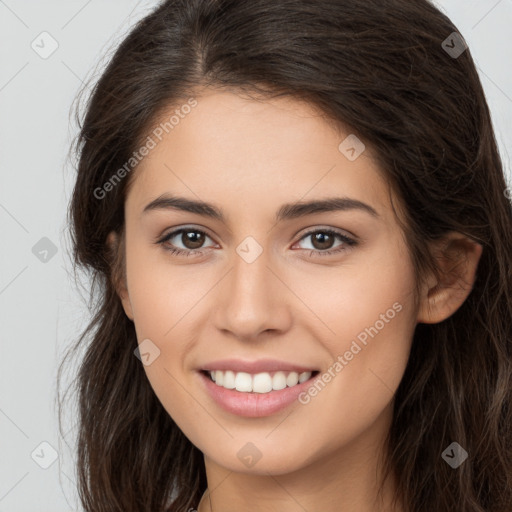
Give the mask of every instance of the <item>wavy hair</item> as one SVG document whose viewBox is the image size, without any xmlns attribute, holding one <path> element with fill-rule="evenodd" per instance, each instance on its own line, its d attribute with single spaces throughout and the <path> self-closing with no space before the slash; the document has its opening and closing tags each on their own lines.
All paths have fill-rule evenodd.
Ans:
<svg viewBox="0 0 512 512">
<path fill-rule="evenodd" d="M 419 283 L 427 271 L 437 269 L 428 244 L 451 230 L 462 233 L 484 246 L 472 292 L 458 310 L 442 323 L 416 325 L 408 364 L 394 398 L 393 418 L 387 441 L 386 475 L 393 470 L 397 476 L 396 499 L 400 498 L 409 512 L 503 512 L 512 510 L 512 209 L 486 99 L 469 48 L 456 57 L 447 51 L 445 40 L 454 46 L 453 32 L 459 32 L 449 18 L 426 0 L 165 0 L 134 26 L 116 50 L 88 98 L 84 112 L 76 111 L 80 130 L 72 149 L 77 158 L 76 180 L 68 212 L 75 273 L 80 266 L 91 280 L 92 319 L 60 365 L 59 374 L 69 355 L 79 348 L 84 350 L 72 387 L 78 396 L 77 468 L 79 497 L 87 512 L 182 512 L 197 506 L 207 486 L 203 454 L 186 438 L 158 400 L 134 351 L 138 345 L 133 323 L 125 314 L 115 288 L 124 273 L 124 243 L 110 252 L 105 239 L 112 230 L 124 234 L 124 200 L 136 168 L 101 199 L 95 194 L 128 160 L 169 105 L 177 105 L 203 86 L 262 93 L 267 97 L 287 96 L 308 101 L 341 126 L 346 126 L 374 151 L 384 175 L 396 192 L 405 213 L 403 229 Z M 470 454 L 467 461 L 453 470 L 440 455 L 455 440 Z"/>
</svg>

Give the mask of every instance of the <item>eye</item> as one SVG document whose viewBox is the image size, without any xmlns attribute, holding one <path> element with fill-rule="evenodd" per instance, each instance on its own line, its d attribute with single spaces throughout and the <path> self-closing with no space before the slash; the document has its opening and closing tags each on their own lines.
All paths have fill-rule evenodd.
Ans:
<svg viewBox="0 0 512 512">
<path fill-rule="evenodd" d="M 201 248 L 206 238 L 210 238 L 204 231 L 194 228 L 181 228 L 166 235 L 155 243 L 164 246 L 164 249 L 175 255 L 194 256 L 198 256 L 206 252 L 205 248 Z M 341 233 L 329 228 L 330 229 L 317 229 L 309 232 L 302 236 L 301 241 L 309 237 L 313 243 L 313 247 L 310 251 L 310 256 L 325 256 L 349 250 L 349 248 L 358 245 L 355 240 Z M 336 239 L 341 241 L 340 245 L 335 249 L 331 249 L 332 245 Z M 175 246 L 177 242 L 182 244 L 186 247 L 183 249 Z M 180 235 L 182 236 L 172 243 L 168 243 Z"/>
<path fill-rule="evenodd" d="M 194 256 L 202 254 L 207 251 L 197 249 L 204 243 L 205 237 L 210 238 L 204 231 L 194 228 L 182 228 L 166 235 L 155 243 L 161 244 L 165 250 L 167 250 L 173 254 L 178 255 Z M 182 236 L 177 240 L 185 245 L 185 249 L 177 248 L 175 247 L 175 243 L 167 244 L 167 242 L 172 240 L 179 235 Z"/>
<path fill-rule="evenodd" d="M 305 234 L 301 239 L 302 240 L 309 238 L 311 239 L 313 247 L 310 251 L 310 256 L 322 256 L 331 255 L 349 250 L 349 248 L 357 245 L 357 242 L 353 239 L 341 233 L 329 228 L 330 229 L 316 229 Z M 332 245 L 336 239 L 336 238 L 341 241 L 340 245 L 335 249 L 331 249 Z"/>
</svg>

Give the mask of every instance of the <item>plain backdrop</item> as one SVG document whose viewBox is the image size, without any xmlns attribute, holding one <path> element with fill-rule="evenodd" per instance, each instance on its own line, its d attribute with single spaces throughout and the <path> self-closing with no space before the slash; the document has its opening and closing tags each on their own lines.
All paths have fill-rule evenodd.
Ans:
<svg viewBox="0 0 512 512">
<path fill-rule="evenodd" d="M 132 25 L 156 6 L 156 1 L 114 0 L 46 0 L 0 0 L 0 287 L 0 512 L 65 512 L 82 510 L 77 499 L 73 446 L 75 431 L 72 410 L 66 420 L 64 439 L 59 435 L 55 400 L 57 366 L 65 350 L 77 337 L 88 322 L 87 287 L 77 288 L 72 278 L 69 243 L 66 233 L 66 212 L 73 184 L 74 171 L 67 157 L 76 126 L 70 114 L 73 101 L 83 81 L 100 74 L 108 57 Z M 511 183 L 512 101 L 512 0 L 440 0 L 436 3 L 453 21 L 466 40 L 477 65 L 491 111 L 497 139 L 508 177 Z"/>
</svg>

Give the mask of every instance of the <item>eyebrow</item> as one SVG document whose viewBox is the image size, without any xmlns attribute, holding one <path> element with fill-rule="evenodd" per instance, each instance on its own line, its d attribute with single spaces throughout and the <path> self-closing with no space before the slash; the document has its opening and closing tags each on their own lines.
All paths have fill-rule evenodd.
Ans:
<svg viewBox="0 0 512 512">
<path fill-rule="evenodd" d="M 378 212 L 371 206 L 361 201 L 346 197 L 333 197 L 329 198 L 313 200 L 306 202 L 299 202 L 283 204 L 276 213 L 275 222 L 295 219 L 318 213 L 337 211 L 359 210 L 367 213 L 374 217 L 379 217 Z M 220 209 L 214 205 L 210 203 L 185 198 L 168 194 L 163 194 L 147 204 L 143 210 L 142 214 L 155 210 L 172 209 L 193 213 L 218 220 L 226 224 L 226 218 Z"/>
</svg>

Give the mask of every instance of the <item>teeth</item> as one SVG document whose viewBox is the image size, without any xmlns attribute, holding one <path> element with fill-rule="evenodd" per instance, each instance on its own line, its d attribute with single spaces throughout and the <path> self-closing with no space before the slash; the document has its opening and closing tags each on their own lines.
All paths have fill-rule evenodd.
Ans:
<svg viewBox="0 0 512 512">
<path fill-rule="evenodd" d="M 248 392 L 254 391 L 253 390 L 252 378 L 250 374 L 242 372 L 238 372 L 235 377 L 235 388 L 237 391 Z M 223 384 L 222 380 L 223 372 L 216 372 L 216 380 L 219 384 L 218 385 L 222 386 Z"/>
<path fill-rule="evenodd" d="M 293 372 L 286 373 L 282 371 L 275 372 L 272 376 L 270 373 L 264 372 L 253 375 L 243 372 L 234 373 L 233 371 L 223 371 L 217 370 L 209 372 L 212 380 L 219 386 L 229 389 L 235 389 L 241 392 L 268 393 L 274 390 L 280 390 L 285 388 L 294 386 L 311 378 L 313 372 L 307 371 L 300 374 Z"/>
</svg>

